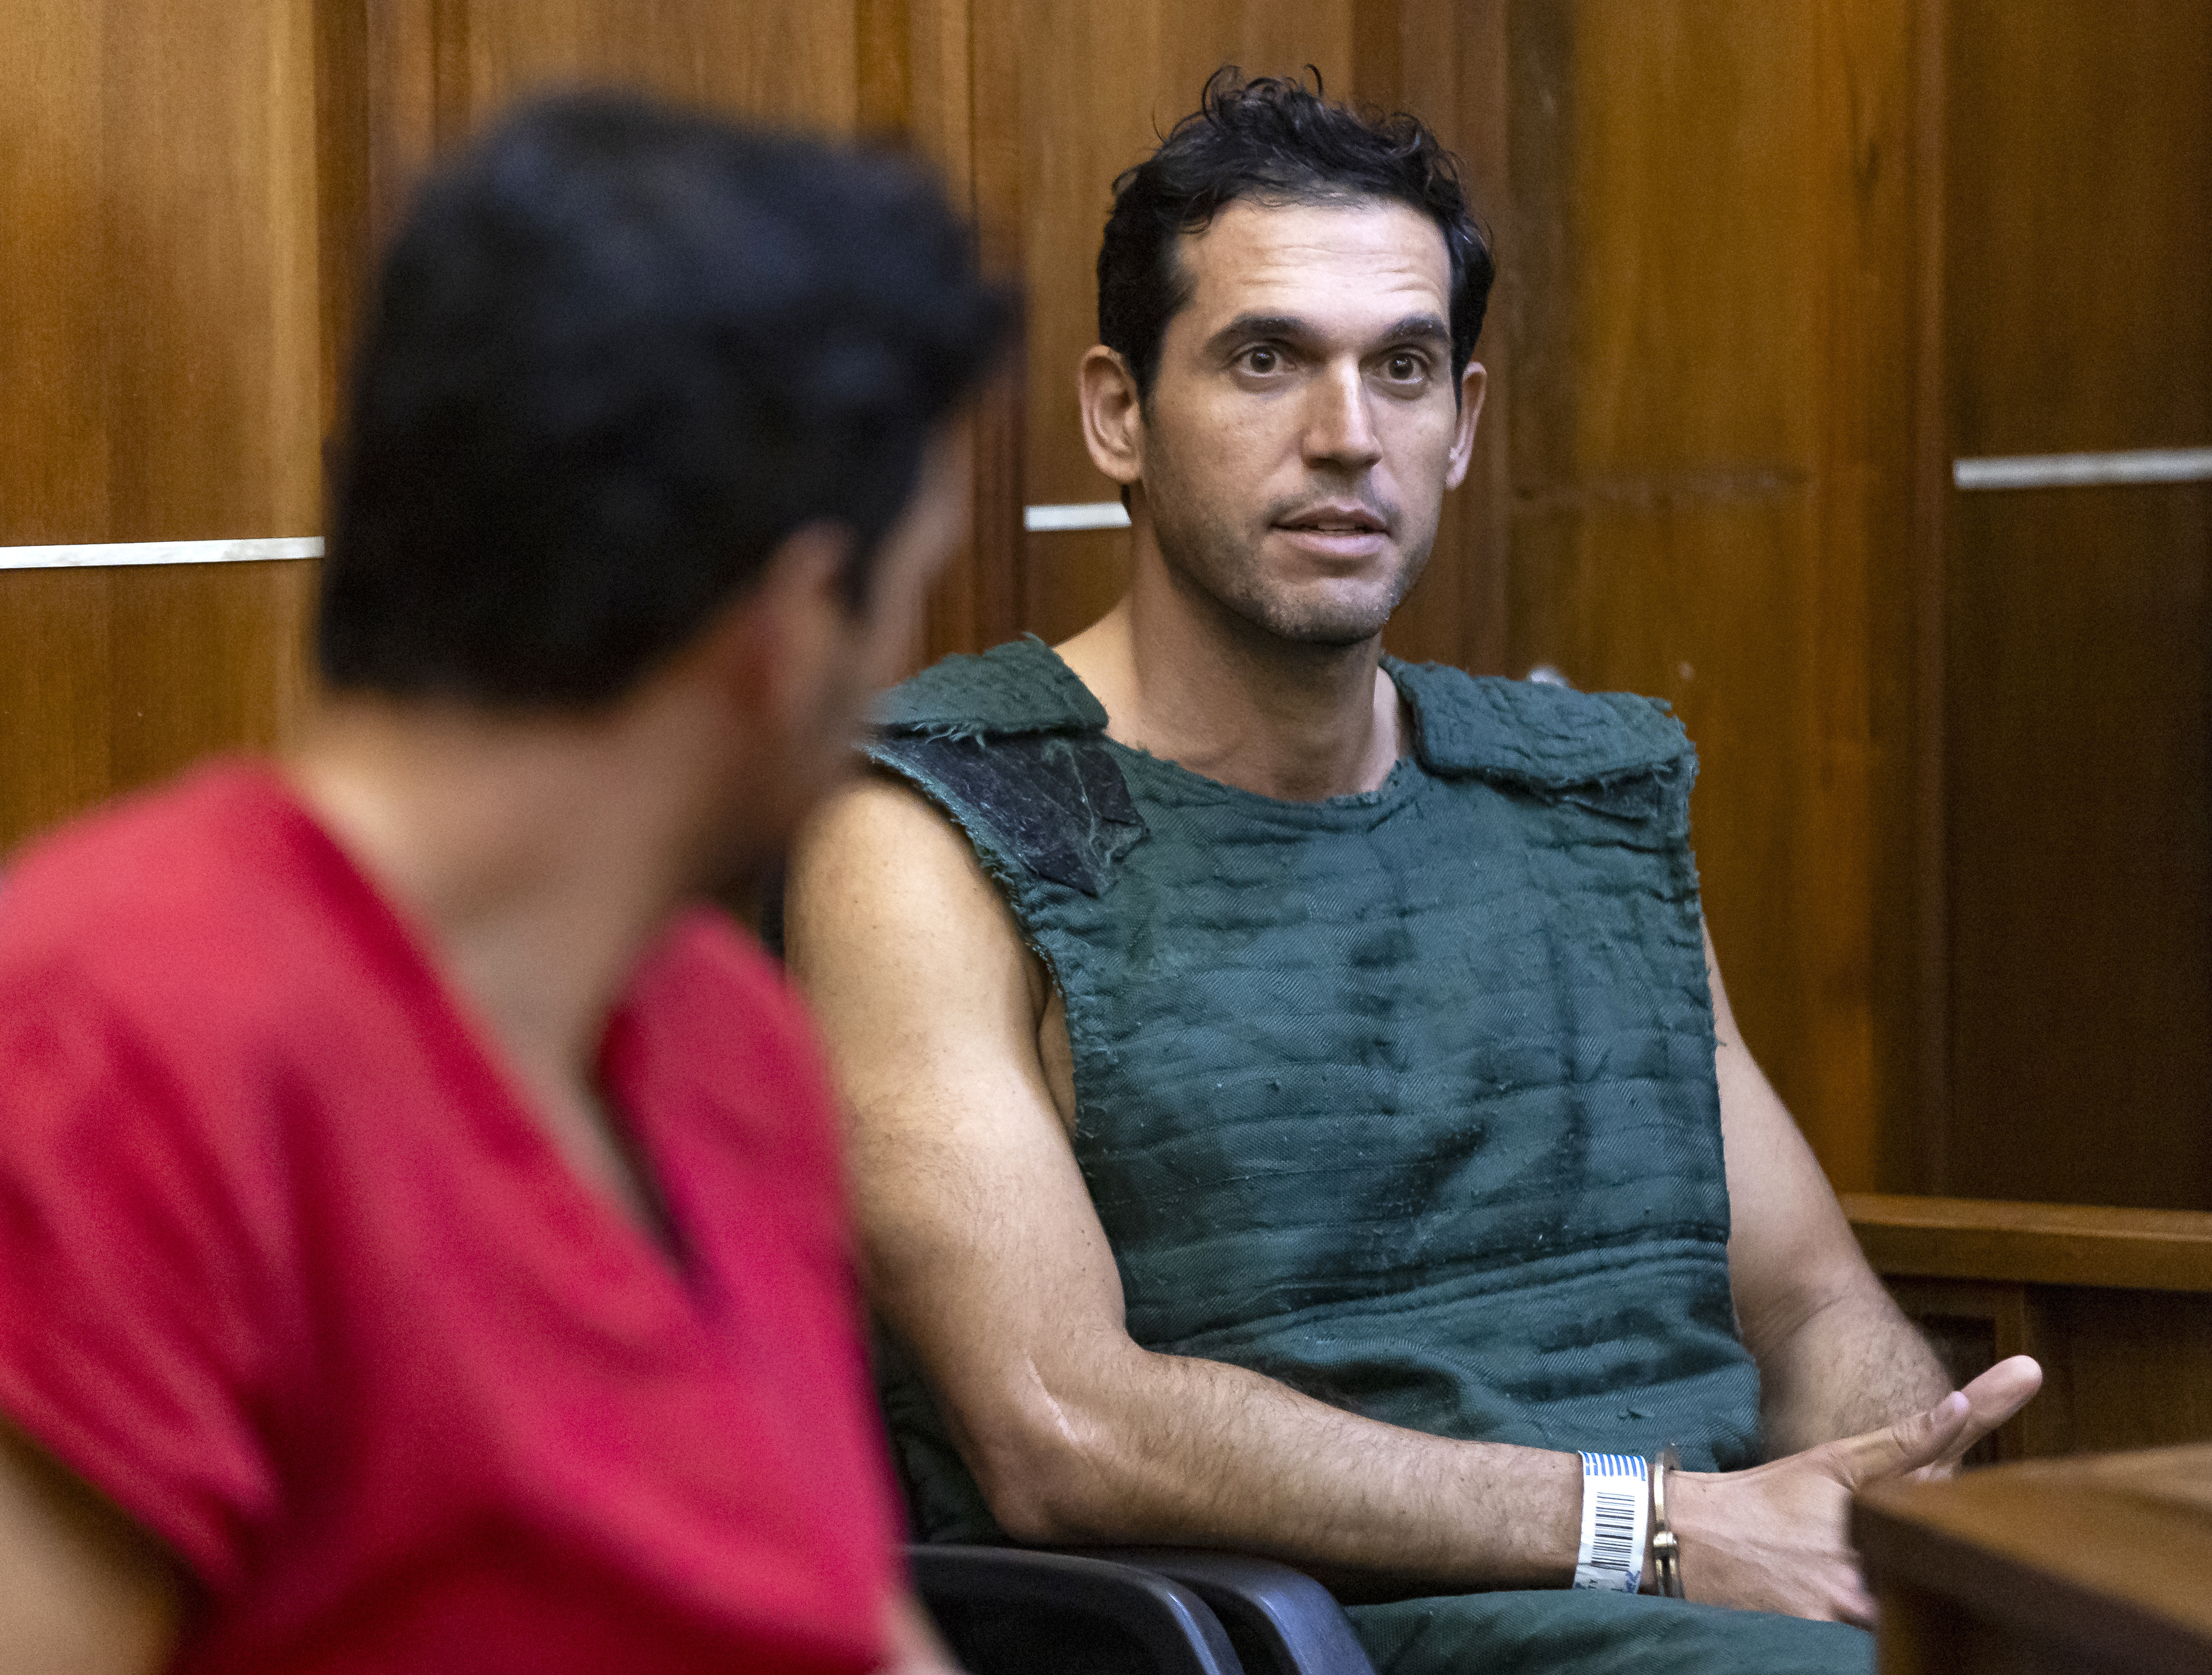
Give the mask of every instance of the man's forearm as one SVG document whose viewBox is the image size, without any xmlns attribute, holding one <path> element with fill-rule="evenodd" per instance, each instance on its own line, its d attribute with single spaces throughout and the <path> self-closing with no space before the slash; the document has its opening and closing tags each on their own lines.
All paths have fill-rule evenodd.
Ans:
<svg viewBox="0 0 2212 1675">
<path fill-rule="evenodd" d="M 1000 1406 L 996 1440 L 967 1448 L 1000 1520 L 1020 1539 L 1069 1544 L 1189 1544 L 1267 1554 L 1316 1571 L 1362 1598 L 1485 1587 L 1562 1586 L 1572 1576 L 1579 1526 L 1581 1468 L 1575 1454 L 1502 1444 L 1459 1442 L 1344 1413 L 1247 1369 L 1208 1361 L 1155 1355 L 1131 1346 L 1076 1376 L 1049 1380 L 1041 1372 L 1018 1418 Z"/>
<path fill-rule="evenodd" d="M 1852 1286 L 1810 1315 L 1791 1332 L 1759 1353 L 1766 1455 L 1771 1459 L 1877 1428 L 1934 1405 L 1952 1388 L 1945 1371 L 1919 1331 L 1904 1317 L 1878 1283 Z"/>
</svg>

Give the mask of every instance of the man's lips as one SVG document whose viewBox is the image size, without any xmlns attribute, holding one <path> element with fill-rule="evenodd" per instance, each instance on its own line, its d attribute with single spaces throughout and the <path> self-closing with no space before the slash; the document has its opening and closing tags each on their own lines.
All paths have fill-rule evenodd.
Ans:
<svg viewBox="0 0 2212 1675">
<path fill-rule="evenodd" d="M 1362 505 L 1334 503 L 1305 509 L 1276 520 L 1277 527 L 1297 533 L 1331 535 L 1381 534 L 1388 532 L 1387 521 Z"/>
<path fill-rule="evenodd" d="M 1276 521 L 1273 527 L 1297 549 L 1323 563 L 1364 565 L 1376 560 L 1388 546 L 1389 525 L 1382 517 L 1358 502 L 1340 502 L 1304 508 Z"/>
</svg>

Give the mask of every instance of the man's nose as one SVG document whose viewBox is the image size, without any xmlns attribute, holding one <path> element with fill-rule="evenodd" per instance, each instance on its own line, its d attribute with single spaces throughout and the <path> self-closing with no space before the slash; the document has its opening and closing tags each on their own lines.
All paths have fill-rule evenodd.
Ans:
<svg viewBox="0 0 2212 1675">
<path fill-rule="evenodd" d="M 1310 387 L 1310 405 L 1306 417 L 1304 451 L 1309 464 L 1329 464 L 1346 470 L 1364 471 L 1381 460 L 1381 449 L 1373 421 L 1372 396 L 1358 366 L 1332 367 Z"/>
</svg>

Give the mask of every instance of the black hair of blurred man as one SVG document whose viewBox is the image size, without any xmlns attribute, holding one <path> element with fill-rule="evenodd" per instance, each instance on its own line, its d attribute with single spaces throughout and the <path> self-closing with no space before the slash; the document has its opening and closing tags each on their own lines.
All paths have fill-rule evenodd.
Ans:
<svg viewBox="0 0 2212 1675">
<path fill-rule="evenodd" d="M 921 170 L 901 158 L 749 131 L 626 96 L 575 93 L 525 107 L 427 184 L 388 254 L 355 368 L 350 423 L 323 571 L 319 648 L 322 675 L 332 691 L 507 709 L 593 710 L 621 699 L 753 582 L 780 544 L 811 524 L 845 531 L 844 593 L 855 612 L 866 610 L 884 537 L 915 493 L 931 437 L 987 375 L 1009 332 L 1012 297 L 977 277 L 969 235 Z"/>
</svg>

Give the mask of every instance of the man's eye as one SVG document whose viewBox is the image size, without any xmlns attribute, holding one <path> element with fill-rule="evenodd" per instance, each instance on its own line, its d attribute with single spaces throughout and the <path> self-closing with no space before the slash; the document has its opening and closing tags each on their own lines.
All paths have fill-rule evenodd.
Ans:
<svg viewBox="0 0 2212 1675">
<path fill-rule="evenodd" d="M 1244 358 L 1247 369 L 1258 374 L 1270 374 L 1280 368 L 1281 358 L 1278 351 L 1267 346 L 1256 346 L 1247 350 Z"/>
<path fill-rule="evenodd" d="M 1425 363 L 1422 357 L 1411 353 L 1401 353 L 1389 356 L 1385 364 L 1386 375 L 1395 381 L 1412 381 L 1419 379 L 1425 371 Z"/>
</svg>

